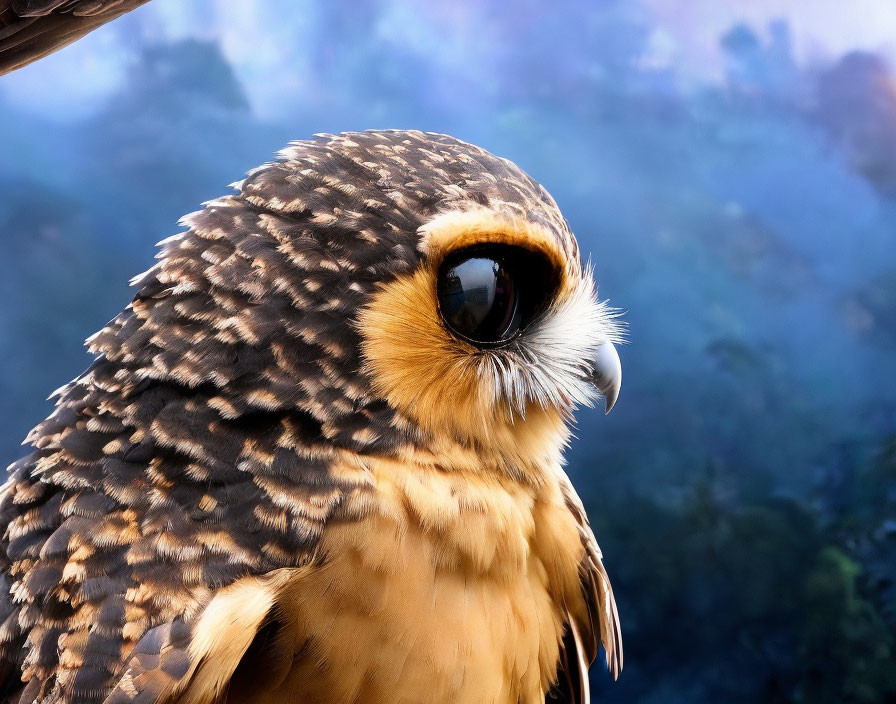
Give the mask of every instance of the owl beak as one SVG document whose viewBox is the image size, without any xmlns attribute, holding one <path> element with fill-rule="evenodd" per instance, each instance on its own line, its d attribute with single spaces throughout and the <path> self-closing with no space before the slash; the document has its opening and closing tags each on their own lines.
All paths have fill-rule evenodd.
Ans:
<svg viewBox="0 0 896 704">
<path fill-rule="evenodd" d="M 609 413 L 615 405 L 621 389 L 622 377 L 622 368 L 620 358 L 613 344 L 609 342 L 604 342 L 598 348 L 593 360 L 590 380 L 605 398 L 605 413 Z"/>
</svg>

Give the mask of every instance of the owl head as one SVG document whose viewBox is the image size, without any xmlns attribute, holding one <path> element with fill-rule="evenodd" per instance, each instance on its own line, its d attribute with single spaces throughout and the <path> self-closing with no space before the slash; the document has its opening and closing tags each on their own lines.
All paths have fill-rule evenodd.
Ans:
<svg viewBox="0 0 896 704">
<path fill-rule="evenodd" d="M 157 442 L 201 444 L 204 429 L 238 421 L 287 423 L 307 446 L 387 453 L 406 452 L 435 455 L 448 445 L 516 466 L 560 451 L 572 409 L 604 395 L 608 411 L 620 391 L 621 367 L 613 345 L 622 337 L 613 311 L 597 300 L 591 273 L 581 260 L 575 240 L 551 196 L 514 164 L 449 136 L 411 131 L 374 131 L 318 137 L 289 145 L 275 162 L 256 169 L 229 195 L 184 218 L 185 231 L 163 242 L 158 264 L 134 281 L 139 291 L 130 307 L 88 342 L 103 359 L 101 383 L 135 399 L 151 386 L 174 385 L 187 406 L 166 422 L 162 412 L 151 418 Z"/>
</svg>

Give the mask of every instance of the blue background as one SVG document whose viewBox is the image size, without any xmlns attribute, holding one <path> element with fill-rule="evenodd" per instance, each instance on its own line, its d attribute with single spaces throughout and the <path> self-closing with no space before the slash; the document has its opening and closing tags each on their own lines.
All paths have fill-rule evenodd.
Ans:
<svg viewBox="0 0 896 704">
<path fill-rule="evenodd" d="M 588 507 L 616 587 L 626 643 L 626 670 L 615 685 L 595 665 L 592 684 L 600 702 L 880 702 L 896 700 L 896 81 L 893 70 L 896 11 L 886 0 L 818 3 L 631 0 L 624 2 L 406 2 L 379 0 L 329 2 L 157 0 L 51 57 L 0 80 L 0 452 L 11 462 L 26 431 L 48 413 L 47 394 L 87 366 L 81 343 L 131 300 L 126 281 L 152 263 L 155 242 L 178 231 L 177 221 L 286 144 L 316 132 L 399 127 L 447 132 L 514 160 L 552 192 L 595 266 L 601 296 L 626 311 L 631 343 L 621 349 L 626 382 L 617 409 L 605 419 L 598 410 L 582 411 L 568 468 Z"/>
</svg>

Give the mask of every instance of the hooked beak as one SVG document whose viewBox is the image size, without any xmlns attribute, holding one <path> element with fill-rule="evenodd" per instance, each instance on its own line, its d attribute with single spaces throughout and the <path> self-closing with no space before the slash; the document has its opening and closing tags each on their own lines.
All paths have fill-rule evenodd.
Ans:
<svg viewBox="0 0 896 704">
<path fill-rule="evenodd" d="M 605 413 L 609 413 L 615 405 L 621 389 L 622 377 L 622 370 L 620 358 L 613 344 L 609 342 L 603 342 L 598 348 L 592 363 L 592 368 L 590 378 L 591 383 L 598 389 L 605 399 Z"/>
</svg>

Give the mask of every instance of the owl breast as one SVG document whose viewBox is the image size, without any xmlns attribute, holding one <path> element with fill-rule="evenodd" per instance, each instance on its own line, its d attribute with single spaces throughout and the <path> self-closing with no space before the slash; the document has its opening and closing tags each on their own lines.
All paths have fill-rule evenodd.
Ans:
<svg viewBox="0 0 896 704">
<path fill-rule="evenodd" d="M 232 689 L 242 701 L 269 704 L 291 701 L 373 704 L 381 702 L 543 704 L 545 692 L 555 677 L 563 627 L 562 604 L 580 598 L 577 569 L 582 550 L 573 519 L 552 486 L 524 485 L 502 477 L 468 475 L 380 460 L 366 465 L 372 480 L 367 493 L 351 498 L 347 513 L 356 517 L 327 529 L 320 568 L 297 571 L 280 596 L 276 620 L 278 662 L 259 662 L 237 673 Z M 239 682 L 248 678 L 253 685 L 251 695 L 244 699 Z"/>
</svg>

